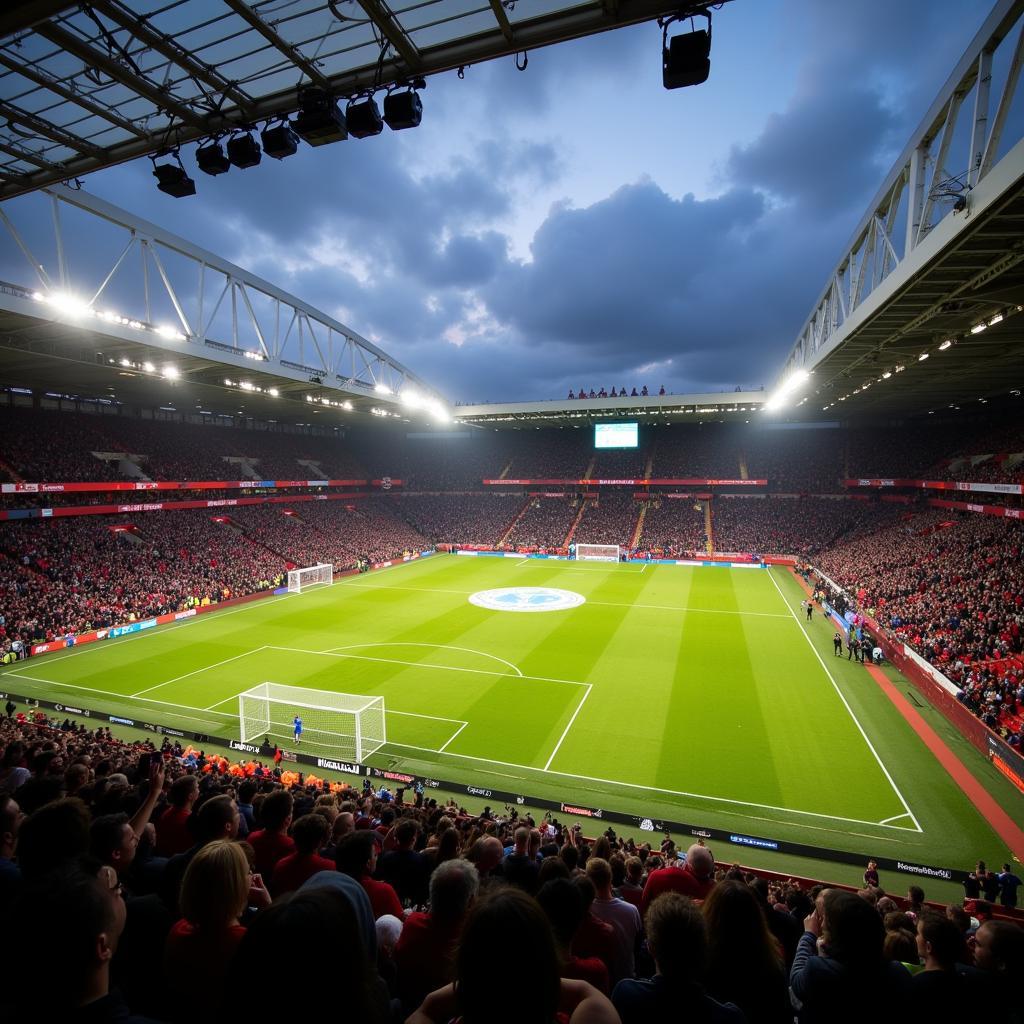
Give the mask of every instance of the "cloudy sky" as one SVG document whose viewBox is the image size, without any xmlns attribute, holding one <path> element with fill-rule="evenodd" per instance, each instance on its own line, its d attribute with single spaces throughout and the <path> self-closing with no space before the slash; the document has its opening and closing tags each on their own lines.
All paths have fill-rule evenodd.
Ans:
<svg viewBox="0 0 1024 1024">
<path fill-rule="evenodd" d="M 263 276 L 336 317 L 386 349 L 457 402 L 563 398 L 568 388 L 649 384 L 682 393 L 771 383 L 869 199 L 991 7 L 985 0 L 737 0 L 716 14 L 710 81 L 696 88 L 665 92 L 660 83 L 660 31 L 654 23 L 533 52 L 523 73 L 508 59 L 429 80 L 420 129 L 329 146 L 212 179 L 196 172 L 198 196 L 178 201 L 156 192 L 148 159 L 89 176 L 84 187 Z M 42 206 L 18 200 L 8 206 L 21 217 L 45 216 Z M 28 275 L 3 260 L 7 278 L 33 287 Z"/>
</svg>

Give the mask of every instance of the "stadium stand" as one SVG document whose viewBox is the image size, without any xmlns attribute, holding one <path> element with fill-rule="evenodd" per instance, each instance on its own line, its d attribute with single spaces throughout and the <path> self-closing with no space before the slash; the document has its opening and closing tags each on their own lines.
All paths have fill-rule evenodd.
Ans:
<svg viewBox="0 0 1024 1024">
<path fill-rule="evenodd" d="M 520 495 L 497 494 L 464 494 L 459 496 L 435 494 L 415 494 L 394 499 L 394 511 L 432 542 L 473 546 L 497 545 L 526 503 Z"/>
<path fill-rule="evenodd" d="M 90 1020 L 189 1020 L 236 1005 L 240 981 L 303 941 L 315 957 L 325 951 L 345 965 L 345 1018 L 366 1022 L 449 1020 L 494 1005 L 494 971 L 529 971 L 533 1019 L 551 1021 L 557 1004 L 602 1010 L 596 1021 L 646 1021 L 666 999 L 718 1021 L 793 1021 L 797 1005 L 800 1021 L 906 1020 L 938 983 L 953 989 L 982 1020 L 1017 1021 L 1024 937 L 1014 911 L 972 898 L 965 908 L 926 903 L 920 890 L 902 899 L 869 882 L 860 890 L 716 864 L 711 850 L 698 844 L 679 854 L 669 839 L 660 848 L 609 832 L 591 839 L 553 818 L 469 813 L 457 803 L 410 791 L 351 787 L 274 765 L 269 753 L 236 761 L 164 738 L 161 745 L 117 739 L 108 731 L 20 710 L 0 722 L 0 950 L 16 984 L 4 987 L 0 1007 L 12 1019 L 32 1019 L 43 990 L 50 1010 L 66 1018 L 88 1003 Z M 292 972 L 265 970 L 259 987 L 262 1011 L 328 1014 L 339 998 L 335 986 L 316 983 L 297 993 Z M 1008 901 L 1020 883 L 1008 865 L 998 874 L 981 867 L 969 876 Z M 635 921 L 636 949 L 623 969 L 619 936 L 625 920 Z M 822 931 L 836 943 L 825 962 L 815 946 Z"/>
<path fill-rule="evenodd" d="M 629 547 L 633 535 L 641 505 L 633 496 L 632 489 L 605 491 L 596 502 L 588 502 L 573 538 L 576 543 L 607 544 L 616 544 L 624 549 Z"/>
<path fill-rule="evenodd" d="M 706 552 L 706 540 L 704 507 L 697 505 L 692 498 L 671 499 L 649 502 L 645 515 L 640 543 L 641 549 L 657 549 L 674 556 L 695 552 Z"/>
<path fill-rule="evenodd" d="M 517 521 L 505 542 L 506 547 L 517 549 L 555 548 L 563 545 L 579 511 L 578 504 L 563 498 L 537 498 Z"/>
</svg>

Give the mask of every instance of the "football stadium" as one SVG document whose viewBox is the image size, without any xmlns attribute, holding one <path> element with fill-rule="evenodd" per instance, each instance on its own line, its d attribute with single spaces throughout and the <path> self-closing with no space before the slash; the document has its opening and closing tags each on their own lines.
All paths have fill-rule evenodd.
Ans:
<svg viewBox="0 0 1024 1024">
<path fill-rule="evenodd" d="M 180 1021 L 245 1006 L 340 1021 L 622 1024 L 695 1015 L 719 1022 L 1024 1021 L 1024 753 L 1024 0 L 857 5 L 639 0 L 167 0 L 16 0 L 0 14 L 0 948 L 12 972 L 0 1009 L 13 1020 Z M 344 982 L 299 966 L 340 957 Z"/>
</svg>

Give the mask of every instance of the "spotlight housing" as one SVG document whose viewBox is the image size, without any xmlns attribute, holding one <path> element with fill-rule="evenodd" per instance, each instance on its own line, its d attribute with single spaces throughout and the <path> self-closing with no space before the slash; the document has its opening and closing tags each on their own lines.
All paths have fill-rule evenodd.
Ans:
<svg viewBox="0 0 1024 1024">
<path fill-rule="evenodd" d="M 711 12 L 706 10 L 700 13 L 708 18 L 708 29 L 698 30 L 668 38 L 668 26 L 677 18 L 669 18 L 663 22 L 663 85 L 667 90 L 703 84 L 708 79 L 710 71 L 711 29 Z"/>
<path fill-rule="evenodd" d="M 214 176 L 225 173 L 230 169 L 231 163 L 225 154 L 221 145 L 217 140 L 200 147 L 196 150 L 196 162 L 200 170 L 209 175 Z"/>
<path fill-rule="evenodd" d="M 390 129 L 394 131 L 418 127 L 422 119 L 422 102 L 418 94 L 411 89 L 407 91 L 390 93 L 385 97 L 383 119 Z"/>
<path fill-rule="evenodd" d="M 161 154 L 173 156 L 175 163 L 157 165 L 153 160 L 153 175 L 157 178 L 159 191 L 175 198 L 181 198 L 197 194 L 194 180 L 190 178 L 182 165 L 178 153 L 174 152 Z"/>
<path fill-rule="evenodd" d="M 296 153 L 298 146 L 299 139 L 289 123 L 286 121 L 280 124 L 264 128 L 261 134 L 262 150 L 271 158 L 281 160 Z"/>
<path fill-rule="evenodd" d="M 227 153 L 230 163 L 238 168 L 243 169 L 258 165 L 261 161 L 262 154 L 259 145 L 250 132 L 234 136 L 227 142 Z"/>
<path fill-rule="evenodd" d="M 358 138 L 364 138 L 378 135 L 382 132 L 384 123 L 379 109 L 372 95 L 363 99 L 350 102 L 346 111 L 346 118 L 349 135 Z"/>
<path fill-rule="evenodd" d="M 299 136 L 312 146 L 319 146 L 348 139 L 346 117 L 330 94 L 320 88 L 308 87 L 300 93 L 300 111 L 292 123 L 292 127 Z"/>
</svg>

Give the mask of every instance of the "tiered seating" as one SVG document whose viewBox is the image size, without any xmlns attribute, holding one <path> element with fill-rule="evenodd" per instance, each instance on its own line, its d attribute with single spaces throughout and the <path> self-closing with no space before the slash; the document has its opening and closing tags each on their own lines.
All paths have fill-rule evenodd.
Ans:
<svg viewBox="0 0 1024 1024">
<path fill-rule="evenodd" d="M 520 548 L 535 548 L 558 547 L 563 543 L 579 510 L 575 504 L 563 499 L 546 499 L 538 498 L 518 521 L 506 541 L 506 546 Z"/>
<path fill-rule="evenodd" d="M 696 552 L 705 552 L 706 540 L 704 510 L 691 499 L 681 498 L 650 502 L 646 512 L 640 544 L 641 549 L 654 549 L 661 550 L 673 556 Z"/>
<path fill-rule="evenodd" d="M 398 515 L 405 519 L 424 536 L 434 542 L 478 546 L 494 545 L 498 542 L 523 506 L 525 500 L 519 496 L 496 493 L 492 494 L 450 496 L 450 495 L 423 494 L 404 496 L 395 499 L 393 508 Z"/>
<path fill-rule="evenodd" d="M 4 840 L 0 952 L 15 983 L 0 992 L 3 1019 L 36 1020 L 41 1012 L 64 1019 L 185 1021 L 234 1007 L 257 968 L 260 1012 L 306 1020 L 345 1018 L 365 1024 L 469 1020 L 621 1024 L 664 1019 L 791 1022 L 797 997 L 800 1023 L 914 1019 L 935 991 L 936 971 L 978 1020 L 1014 1021 L 1024 972 L 1024 933 L 1010 912 L 972 901 L 978 927 L 962 908 L 930 904 L 916 885 L 906 898 L 885 896 L 878 873 L 839 868 L 848 884 L 816 884 L 718 863 L 709 848 L 695 843 L 678 860 L 671 839 L 654 849 L 645 834 L 586 838 L 556 819 L 537 822 L 528 814 L 473 815 L 458 804 L 382 787 L 376 792 L 273 766 L 269 753 L 236 761 L 164 738 L 161 747 L 16 709 L 16 718 L 0 720 L 0 826 Z M 344 962 L 344 992 L 318 978 L 302 983 L 275 962 L 297 948 Z M 1012 901 L 1020 881 L 1008 864 L 999 875 L 980 864 L 969 880 L 975 891 Z M 532 983 L 524 1004 L 501 990 L 524 977 Z M 820 952 L 819 933 L 843 938 Z"/>
<path fill-rule="evenodd" d="M 631 541 L 641 505 L 633 497 L 632 490 L 628 488 L 620 491 L 606 491 L 602 493 L 598 502 L 589 502 L 573 538 L 576 543 L 615 544 L 627 549 Z"/>
</svg>

